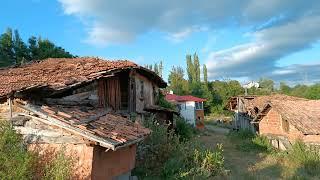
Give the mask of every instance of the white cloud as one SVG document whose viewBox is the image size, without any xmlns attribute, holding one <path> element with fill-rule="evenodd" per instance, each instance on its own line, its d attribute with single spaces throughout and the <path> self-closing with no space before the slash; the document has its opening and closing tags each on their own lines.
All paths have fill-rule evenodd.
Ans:
<svg viewBox="0 0 320 180">
<path fill-rule="evenodd" d="M 202 27 L 211 28 L 218 28 L 224 25 L 233 24 L 237 24 L 249 26 L 258 26 L 277 16 L 283 15 L 282 20 L 286 20 L 299 15 L 308 11 L 317 10 L 316 1 L 308 1 L 308 3 L 301 1 L 284 0 L 280 1 L 276 0 L 265 0 L 261 1 L 249 0 L 238 1 L 228 0 L 204 0 L 200 2 L 195 0 L 187 1 L 181 0 L 173 1 L 169 0 L 155 1 L 142 0 L 134 1 L 97 0 L 57 0 L 61 3 L 65 14 L 72 15 L 85 20 L 85 25 L 88 26 L 88 42 L 100 44 L 122 43 L 131 41 L 141 34 L 153 30 L 168 33 L 170 38 L 178 41 L 195 32 L 200 32 Z"/>
<path fill-rule="evenodd" d="M 251 79 L 262 77 L 271 77 L 278 79 L 280 79 L 275 76 L 284 77 L 279 75 L 289 74 L 293 77 L 293 74 L 288 72 L 294 69 L 282 69 L 276 66 L 282 58 L 290 54 L 309 48 L 320 39 L 320 15 L 307 15 L 286 23 L 261 30 L 253 33 L 254 39 L 251 43 L 244 44 L 220 51 L 211 53 L 207 59 L 208 71 L 212 73 L 211 79 L 218 78 L 220 74 L 230 77 L 236 78 L 243 77 L 251 77 Z M 315 78 L 312 75 L 310 78 Z M 310 65 L 309 71 L 312 67 Z M 316 66 L 312 68 L 318 67 Z"/>
<path fill-rule="evenodd" d="M 317 0 L 310 0 L 307 2 L 300 0 L 243 0 L 239 1 L 229 0 L 203 0 L 201 1 L 191 0 L 187 2 L 183 0 L 171 1 L 173 0 L 151 1 L 147 0 L 127 1 L 105 0 L 57 0 L 61 3 L 64 13 L 81 19 L 88 31 L 86 42 L 96 45 L 103 46 L 110 44 L 128 43 L 134 40 L 140 35 L 152 31 L 159 31 L 168 36 L 164 37 L 173 42 L 180 42 L 194 33 L 205 31 L 214 31 L 232 26 L 238 28 L 251 29 L 243 35 L 252 37 L 253 41 L 216 52 L 210 52 L 210 45 L 204 47 L 202 51 L 209 54 L 207 61 L 209 74 L 209 78 L 214 79 L 220 77 L 245 78 L 251 79 L 263 76 L 271 76 L 276 78 L 275 75 L 285 78 L 284 74 L 290 74 L 289 70 L 280 68 L 276 66 L 281 58 L 310 47 L 320 39 L 320 2 Z"/>
</svg>

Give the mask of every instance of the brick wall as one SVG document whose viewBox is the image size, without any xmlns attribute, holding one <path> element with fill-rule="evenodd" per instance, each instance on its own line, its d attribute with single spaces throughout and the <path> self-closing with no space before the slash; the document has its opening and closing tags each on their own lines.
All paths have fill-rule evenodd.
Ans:
<svg viewBox="0 0 320 180">
<path fill-rule="evenodd" d="M 259 134 L 264 135 L 262 134 L 267 134 L 282 135 L 283 133 L 281 126 L 281 118 L 280 114 L 275 111 L 272 108 L 265 117 L 260 121 L 259 126 Z"/>
<path fill-rule="evenodd" d="M 262 135 L 275 135 L 287 137 L 290 142 L 293 143 L 297 140 L 299 139 L 307 143 L 320 143 L 320 136 L 318 135 L 305 135 L 296 128 L 292 124 L 288 123 L 288 127 L 286 132 L 286 128 L 283 126 L 287 126 L 285 121 L 278 112 L 273 109 L 271 109 L 265 117 L 260 121 L 259 126 L 259 134 Z"/>
</svg>

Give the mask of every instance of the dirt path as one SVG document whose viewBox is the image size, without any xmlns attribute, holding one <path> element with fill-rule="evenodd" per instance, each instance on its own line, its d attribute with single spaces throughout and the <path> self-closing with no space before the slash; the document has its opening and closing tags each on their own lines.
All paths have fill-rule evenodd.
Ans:
<svg viewBox="0 0 320 180">
<path fill-rule="evenodd" d="M 249 152 L 245 152 L 238 150 L 235 144 L 231 142 L 227 136 L 229 129 L 214 126 L 210 125 L 211 126 L 206 126 L 207 128 L 205 135 L 201 136 L 200 140 L 206 147 L 211 148 L 215 148 L 217 143 L 223 144 L 224 153 L 225 161 L 225 168 L 230 171 L 228 175 L 224 177 L 220 177 L 215 179 L 233 179 L 237 180 L 258 179 L 278 179 L 280 173 L 275 173 L 276 167 L 271 167 L 259 169 L 260 164 L 266 159 L 266 155 L 259 153 Z"/>
</svg>

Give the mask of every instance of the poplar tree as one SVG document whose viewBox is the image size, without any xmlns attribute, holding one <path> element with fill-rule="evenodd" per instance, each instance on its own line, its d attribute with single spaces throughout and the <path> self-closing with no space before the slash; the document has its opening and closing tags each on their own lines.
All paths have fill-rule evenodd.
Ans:
<svg viewBox="0 0 320 180">
<path fill-rule="evenodd" d="M 206 86 L 208 83 L 207 69 L 206 65 L 204 63 L 203 66 L 203 72 L 204 82 Z"/>
<path fill-rule="evenodd" d="M 200 64 L 198 56 L 195 52 L 193 56 L 194 64 L 193 62 L 194 66 L 194 73 L 193 78 L 195 81 L 196 82 L 200 82 Z"/>
<path fill-rule="evenodd" d="M 190 84 L 194 81 L 194 66 L 193 64 L 191 55 L 186 55 L 187 70 L 188 80 Z"/>
</svg>

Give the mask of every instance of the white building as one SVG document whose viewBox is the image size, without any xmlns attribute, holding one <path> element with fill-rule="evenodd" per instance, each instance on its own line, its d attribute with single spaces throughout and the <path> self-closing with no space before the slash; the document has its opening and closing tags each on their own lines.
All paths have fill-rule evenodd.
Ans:
<svg viewBox="0 0 320 180">
<path fill-rule="evenodd" d="M 180 114 L 186 121 L 188 123 L 198 128 L 203 128 L 204 126 L 203 119 L 204 121 L 204 115 L 203 102 L 207 100 L 205 99 L 204 99 L 192 96 L 191 95 L 181 96 L 176 95 L 171 92 L 169 93 L 171 94 L 166 94 L 166 100 L 175 104 L 179 107 Z"/>
</svg>

